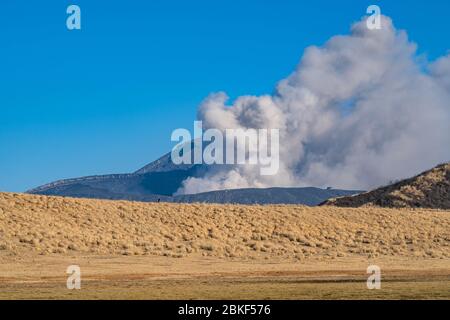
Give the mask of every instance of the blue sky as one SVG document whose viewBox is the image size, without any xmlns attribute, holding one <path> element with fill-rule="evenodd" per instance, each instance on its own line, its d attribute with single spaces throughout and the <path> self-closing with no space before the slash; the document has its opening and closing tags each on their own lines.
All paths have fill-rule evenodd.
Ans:
<svg viewBox="0 0 450 320">
<path fill-rule="evenodd" d="M 289 75 L 298 63 L 304 49 L 310 45 L 320 45 L 333 35 L 347 33 L 350 25 L 364 15 L 368 4 L 380 4 L 383 13 L 392 17 L 396 26 L 407 31 L 411 39 L 419 44 L 419 53 L 431 60 L 447 53 L 450 30 L 448 26 L 449 1 L 340 1 L 234 0 L 126 1 L 46 0 L 29 2 L 4 0 L 0 4 L 0 191 L 21 191 L 58 179 L 97 174 L 131 172 L 169 151 L 173 145 L 169 136 L 175 128 L 192 128 L 198 105 L 210 92 L 225 91 L 232 98 L 241 95 L 271 93 L 277 81 Z M 82 30 L 68 31 L 66 27 L 66 9 L 69 4 L 80 5 L 82 13 Z"/>
</svg>

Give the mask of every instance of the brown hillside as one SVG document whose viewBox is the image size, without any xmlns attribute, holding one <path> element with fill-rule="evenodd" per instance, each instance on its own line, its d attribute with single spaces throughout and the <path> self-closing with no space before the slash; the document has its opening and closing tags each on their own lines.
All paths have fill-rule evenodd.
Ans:
<svg viewBox="0 0 450 320">
<path fill-rule="evenodd" d="M 336 198 L 327 201 L 322 205 L 330 205 L 344 207 L 359 207 L 368 205 L 384 207 L 399 208 L 423 208 L 450 209 L 450 163 L 446 163 L 438 166 L 432 169 L 412 178 L 404 180 L 388 186 L 379 188 L 372 191 L 354 196 Z"/>
<path fill-rule="evenodd" d="M 450 211 L 371 208 L 351 208 L 289 206 L 285 205 L 261 206 L 151 203 L 81 199 L 5 193 L 0 193 L 0 256 L 31 254 L 56 255 L 94 254 L 99 255 L 148 255 L 173 257 L 196 256 L 208 256 L 229 259 L 302 259 L 318 258 L 396 256 L 409 257 L 450 258 Z"/>
</svg>

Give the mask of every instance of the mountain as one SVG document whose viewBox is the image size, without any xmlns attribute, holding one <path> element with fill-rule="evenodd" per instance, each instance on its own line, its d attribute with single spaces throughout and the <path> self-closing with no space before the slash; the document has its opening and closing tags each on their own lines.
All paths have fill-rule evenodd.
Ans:
<svg viewBox="0 0 450 320">
<path fill-rule="evenodd" d="M 177 202 L 190 203 L 195 202 L 214 203 L 253 204 L 301 204 L 311 206 L 315 206 L 332 197 L 346 196 L 359 193 L 362 191 L 355 191 L 331 189 L 323 189 L 311 187 L 303 188 L 259 188 L 237 189 L 214 191 L 190 195 L 185 195 L 175 196 L 172 201 Z"/>
<path fill-rule="evenodd" d="M 398 208 L 404 207 L 421 208 L 450 209 L 450 162 L 438 166 L 430 170 L 424 172 L 414 177 L 400 181 L 391 185 L 379 188 L 372 191 L 352 196 L 347 196 L 328 200 L 320 205 L 330 205 L 344 207 L 357 207 L 370 205 L 374 206 Z"/>
<path fill-rule="evenodd" d="M 166 196 L 170 196 L 177 191 L 183 181 L 189 177 L 198 177 L 204 174 L 205 169 L 198 165 L 185 165 L 175 166 L 170 159 L 170 152 L 162 157 L 133 173 L 125 174 L 119 174 L 99 175 L 56 181 L 33 189 L 26 192 L 31 194 L 54 195 L 87 198 L 116 199 L 151 201 L 158 198 L 153 195 Z"/>
<path fill-rule="evenodd" d="M 206 171 L 206 167 L 202 165 L 175 165 L 171 160 L 171 154 L 169 153 L 133 173 L 123 174 L 98 175 L 57 181 L 26 191 L 30 194 L 34 194 L 83 198 L 138 201 L 151 202 L 159 201 L 170 202 L 184 202 L 188 203 L 195 202 L 218 203 L 255 204 L 293 204 L 316 205 L 330 198 L 355 194 L 362 191 L 354 191 L 312 188 L 275 188 L 259 189 L 255 188 L 247 189 L 223 190 L 197 194 L 172 196 L 182 185 L 183 181 L 189 177 L 203 177 Z"/>
</svg>

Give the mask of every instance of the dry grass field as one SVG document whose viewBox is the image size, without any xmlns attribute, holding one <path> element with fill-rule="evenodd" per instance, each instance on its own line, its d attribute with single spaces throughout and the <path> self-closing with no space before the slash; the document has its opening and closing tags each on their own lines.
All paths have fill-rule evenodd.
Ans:
<svg viewBox="0 0 450 320">
<path fill-rule="evenodd" d="M 251 206 L 154 203 L 77 199 L 6 193 L 0 193 L 0 299 L 30 298 L 37 299 L 119 298 L 134 299 L 220 299 L 224 298 L 247 299 L 383 298 L 450 299 L 450 210 L 445 210 L 323 207 L 283 206 Z M 382 267 L 382 290 L 368 290 L 366 286 L 366 267 L 373 263 Z M 82 290 L 68 290 L 66 286 L 66 267 L 72 264 L 79 265 L 82 271 Z"/>
<path fill-rule="evenodd" d="M 185 257 L 176 259 L 169 257 L 143 256 L 95 256 L 87 255 L 61 256 L 50 255 L 46 256 L 29 256 L 15 260 L 7 259 L 0 264 L 0 299 L 196 299 L 450 299 L 450 272 L 448 260 L 438 259 L 419 259 L 385 258 L 375 260 L 360 258 L 339 258 L 332 261 L 310 259 L 300 262 L 280 260 L 260 261 L 232 260 L 213 257 Z M 382 284 L 380 290 L 368 290 L 366 284 L 367 276 L 366 267 L 374 262 L 382 269 Z M 74 263 L 81 268 L 81 290 L 68 290 L 66 286 L 67 275 L 66 268 Z"/>
</svg>

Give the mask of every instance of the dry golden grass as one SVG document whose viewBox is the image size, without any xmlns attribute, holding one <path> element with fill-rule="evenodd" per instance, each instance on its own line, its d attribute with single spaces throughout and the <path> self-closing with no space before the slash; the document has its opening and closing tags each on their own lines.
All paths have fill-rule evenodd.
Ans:
<svg viewBox="0 0 450 320">
<path fill-rule="evenodd" d="M 260 260 L 281 259 L 306 260 L 311 258 L 320 259 L 332 259 L 346 257 L 400 257 L 450 259 L 450 211 L 436 210 L 365 208 L 308 207 L 298 206 L 248 206 L 226 205 L 151 203 L 79 199 L 7 193 L 0 193 L 0 256 L 20 256 L 29 252 L 44 255 L 67 255 L 82 254 L 105 255 L 145 255 L 175 257 L 206 256 L 230 259 L 256 259 Z"/>
</svg>

